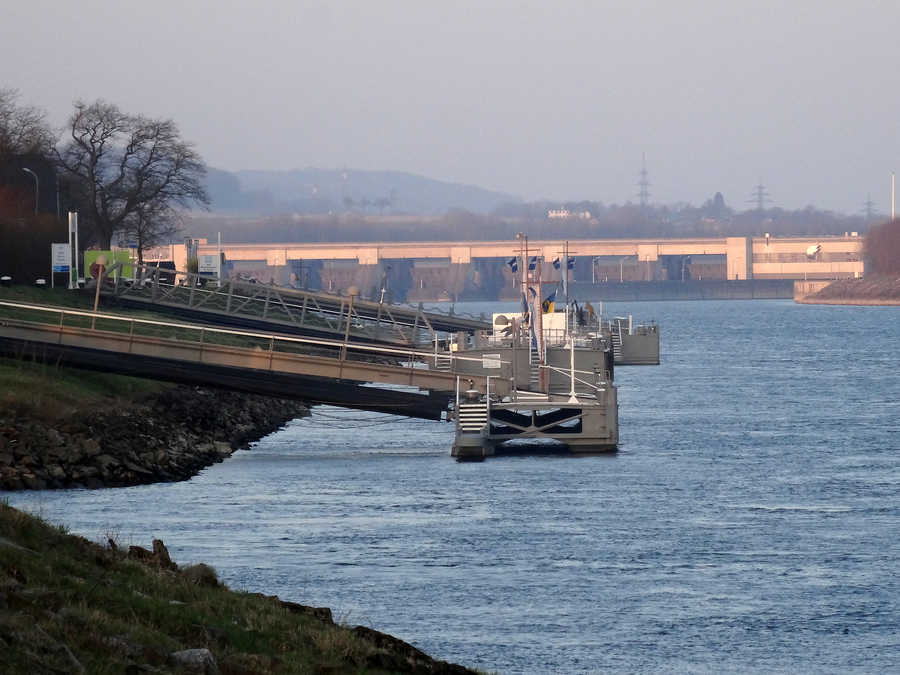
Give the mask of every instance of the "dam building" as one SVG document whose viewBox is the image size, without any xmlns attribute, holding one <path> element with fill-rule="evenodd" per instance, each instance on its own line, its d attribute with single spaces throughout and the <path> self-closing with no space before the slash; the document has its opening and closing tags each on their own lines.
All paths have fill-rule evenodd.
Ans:
<svg viewBox="0 0 900 675">
<path fill-rule="evenodd" d="M 504 261 L 518 253 L 518 243 L 507 241 L 311 243 L 225 243 L 219 246 L 201 239 L 190 242 L 200 256 L 224 253 L 229 276 L 262 282 L 341 293 L 351 286 L 360 288 L 364 297 L 377 299 L 383 294 L 394 300 L 420 301 L 514 299 L 518 294 L 517 282 Z M 789 280 L 819 280 L 863 277 L 863 240 L 854 232 L 843 236 L 775 238 L 770 236 L 668 239 L 529 240 L 529 254 L 551 261 L 566 248 L 576 261 L 570 280 L 579 290 L 593 285 L 631 282 Z M 188 245 L 174 244 L 150 249 L 143 258 L 149 263 L 174 265 L 175 269 L 187 269 Z M 548 268 L 545 284 L 558 281 L 559 272 Z"/>
</svg>

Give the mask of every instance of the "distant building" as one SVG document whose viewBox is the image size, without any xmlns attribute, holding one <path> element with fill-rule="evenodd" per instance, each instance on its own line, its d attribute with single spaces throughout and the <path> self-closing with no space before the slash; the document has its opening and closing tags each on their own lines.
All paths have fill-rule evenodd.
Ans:
<svg viewBox="0 0 900 675">
<path fill-rule="evenodd" d="M 547 219 L 574 219 L 591 220 L 591 213 L 588 211 L 583 211 L 573 212 L 566 209 L 552 209 L 547 211 Z"/>
</svg>

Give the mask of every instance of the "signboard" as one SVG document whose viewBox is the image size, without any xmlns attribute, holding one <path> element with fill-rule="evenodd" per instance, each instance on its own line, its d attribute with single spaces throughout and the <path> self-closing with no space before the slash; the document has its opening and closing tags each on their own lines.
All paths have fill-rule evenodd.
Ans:
<svg viewBox="0 0 900 675">
<path fill-rule="evenodd" d="M 498 369 L 502 367 L 501 358 L 501 354 L 482 354 L 482 367 L 485 369 Z"/>
<path fill-rule="evenodd" d="M 217 254 L 202 254 L 198 256 L 198 272 L 201 274 L 213 274 L 218 276 L 220 256 Z"/>
<path fill-rule="evenodd" d="M 71 265 L 71 249 L 69 243 L 51 243 L 51 264 L 53 272 L 69 272 Z"/>
<path fill-rule="evenodd" d="M 99 274 L 99 267 L 92 267 L 100 254 L 106 255 L 107 263 L 107 268 L 119 262 L 123 263 L 122 271 L 120 276 L 124 278 L 134 278 L 134 269 L 131 264 L 131 252 L 127 250 L 108 251 L 94 250 L 88 250 L 84 252 L 84 269 L 91 272 L 91 276 L 96 276 L 95 271 Z"/>
</svg>

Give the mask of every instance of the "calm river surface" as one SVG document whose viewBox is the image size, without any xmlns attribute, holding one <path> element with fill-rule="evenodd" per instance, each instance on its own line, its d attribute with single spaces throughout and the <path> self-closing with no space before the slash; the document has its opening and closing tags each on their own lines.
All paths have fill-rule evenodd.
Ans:
<svg viewBox="0 0 900 675">
<path fill-rule="evenodd" d="M 603 311 L 661 323 L 662 366 L 618 368 L 621 446 L 617 455 L 581 458 L 538 456 L 492 458 L 481 464 L 458 464 L 449 457 L 453 426 L 323 407 L 186 482 L 108 490 L 0 493 L 11 505 L 35 512 L 90 538 L 149 546 L 151 538 L 163 538 L 177 563 L 210 562 L 229 586 L 334 609 L 337 619 L 391 633 L 439 658 L 503 673 L 658 672 L 899 672 L 900 661 L 900 308 L 806 307 L 785 300 L 608 304 Z"/>
</svg>

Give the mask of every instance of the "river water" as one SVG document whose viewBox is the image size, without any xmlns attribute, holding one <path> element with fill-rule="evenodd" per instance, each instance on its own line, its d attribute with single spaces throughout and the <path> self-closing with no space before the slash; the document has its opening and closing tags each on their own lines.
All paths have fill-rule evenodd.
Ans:
<svg viewBox="0 0 900 675">
<path fill-rule="evenodd" d="M 0 493 L 10 504 L 42 515 L 92 539 L 149 546 L 151 538 L 163 538 L 177 563 L 211 563 L 229 586 L 334 609 L 336 619 L 392 633 L 438 658 L 502 673 L 674 672 L 900 672 L 900 405 L 899 308 L 804 306 L 786 300 L 612 304 L 604 310 L 660 322 L 662 366 L 618 368 L 621 450 L 613 456 L 580 457 L 538 456 L 495 457 L 479 464 L 457 463 L 449 457 L 453 425 L 323 407 L 186 482 L 119 489 Z"/>
</svg>

